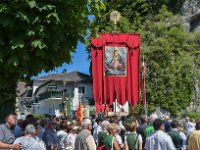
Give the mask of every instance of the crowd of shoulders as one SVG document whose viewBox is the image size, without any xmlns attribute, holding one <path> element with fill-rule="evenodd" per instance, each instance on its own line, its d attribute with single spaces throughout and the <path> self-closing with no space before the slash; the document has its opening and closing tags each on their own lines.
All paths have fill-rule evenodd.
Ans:
<svg viewBox="0 0 200 150">
<path fill-rule="evenodd" d="M 42 119 L 37 119 L 32 115 L 28 115 L 25 120 L 16 120 L 16 114 L 12 113 L 7 115 L 4 123 L 0 125 L 0 149 L 27 150 L 196 150 L 200 149 L 200 120 L 195 123 L 188 118 L 181 122 L 178 120 L 172 120 L 169 118 L 148 117 L 144 114 L 138 119 L 133 116 L 117 118 L 84 118 L 80 121 L 75 118 L 64 117 L 58 118 L 54 116 Z"/>
</svg>

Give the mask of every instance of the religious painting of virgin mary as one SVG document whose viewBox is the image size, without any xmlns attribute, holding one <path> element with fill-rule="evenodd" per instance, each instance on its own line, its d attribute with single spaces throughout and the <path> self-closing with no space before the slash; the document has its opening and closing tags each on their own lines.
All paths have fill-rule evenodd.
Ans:
<svg viewBox="0 0 200 150">
<path fill-rule="evenodd" d="M 126 67 L 127 55 L 127 51 L 126 47 L 107 46 L 105 48 L 104 65 L 104 74 L 107 76 L 126 76 Z"/>
</svg>

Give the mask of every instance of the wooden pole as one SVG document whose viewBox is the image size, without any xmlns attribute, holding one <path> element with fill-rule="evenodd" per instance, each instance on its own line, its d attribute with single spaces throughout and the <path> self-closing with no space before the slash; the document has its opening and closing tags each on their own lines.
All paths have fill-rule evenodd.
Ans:
<svg viewBox="0 0 200 150">
<path fill-rule="evenodd" d="M 117 110 L 116 112 L 117 106 L 117 99 L 115 99 L 115 124 L 117 121 Z"/>
</svg>

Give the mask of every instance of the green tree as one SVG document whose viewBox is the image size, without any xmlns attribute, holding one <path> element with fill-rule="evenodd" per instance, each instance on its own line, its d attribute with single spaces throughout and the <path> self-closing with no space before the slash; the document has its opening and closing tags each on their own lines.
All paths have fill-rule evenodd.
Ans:
<svg viewBox="0 0 200 150">
<path fill-rule="evenodd" d="M 105 9 L 103 3 L 99 0 L 61 0 L 51 1 L 29 0 L 14 0 L 6 2 L 4 1 L 0 2 L 0 69 L 0 110 L 1 118 L 6 111 L 14 110 L 16 92 L 15 91 L 18 80 L 29 79 L 31 76 L 36 75 L 42 70 L 47 71 L 51 70 L 65 62 L 67 63 L 71 63 L 71 53 L 74 52 L 78 41 L 84 42 L 90 25 L 89 15 L 92 15 L 100 17 L 98 12 L 102 9 Z"/>
<path fill-rule="evenodd" d="M 122 16 L 121 20 L 119 23 L 118 27 L 117 32 L 127 32 L 125 33 L 137 31 L 142 25 L 145 20 L 148 19 L 149 15 L 156 15 L 164 4 L 165 5 L 167 6 L 168 10 L 171 10 L 174 14 L 180 13 L 180 10 L 184 2 L 184 0 L 175 0 L 177 1 L 171 0 L 161 0 L 163 1 L 157 0 L 122 0 L 124 1 L 118 0 L 104 0 L 104 3 L 106 7 L 106 13 L 104 10 L 102 13 L 102 17 L 100 18 L 95 18 L 93 29 L 98 29 L 100 33 L 101 32 L 105 32 L 112 31 L 113 27 L 113 25 L 110 21 L 110 13 L 114 10 L 116 10 L 120 12 Z"/>
<path fill-rule="evenodd" d="M 183 5 L 183 3 L 187 0 L 174 0 L 176 1 L 172 0 L 161 0 L 163 1 L 157 0 L 150 0 L 149 2 L 153 11 L 155 12 L 159 12 L 160 8 L 164 5 L 167 6 L 168 10 L 169 10 L 175 14 L 179 14 Z"/>
<path fill-rule="evenodd" d="M 110 21 L 110 13 L 114 10 L 116 10 L 120 12 L 122 16 L 117 29 L 117 32 L 133 32 L 131 31 L 136 30 L 141 26 L 141 22 L 145 20 L 146 19 L 148 14 L 151 13 L 151 6 L 148 1 L 148 0 L 139 0 L 131 1 L 133 0 L 128 0 L 120 1 L 122 0 L 111 1 L 105 0 L 104 3 L 106 7 L 106 11 L 102 12 L 102 14 L 101 18 L 95 18 L 93 23 L 95 28 L 92 28 L 91 31 L 93 34 L 93 29 L 98 29 L 100 33 L 101 32 L 112 32 L 114 24 Z"/>
<path fill-rule="evenodd" d="M 192 71 L 193 69 L 193 59 L 191 53 L 195 51 L 195 48 L 193 44 L 193 39 L 189 38 L 192 35 L 189 33 L 184 31 L 183 27 L 181 25 L 181 21 L 179 16 L 174 16 L 166 10 L 166 7 L 164 7 L 160 10 L 159 14 L 149 19 L 149 21 L 144 22 L 143 30 L 141 28 L 142 40 L 142 53 L 145 55 L 147 64 L 147 98 L 149 105 L 149 110 L 154 110 L 155 106 L 159 106 L 169 111 L 174 114 L 190 105 L 190 102 L 192 98 L 192 94 L 193 82 L 192 83 L 193 75 Z"/>
</svg>

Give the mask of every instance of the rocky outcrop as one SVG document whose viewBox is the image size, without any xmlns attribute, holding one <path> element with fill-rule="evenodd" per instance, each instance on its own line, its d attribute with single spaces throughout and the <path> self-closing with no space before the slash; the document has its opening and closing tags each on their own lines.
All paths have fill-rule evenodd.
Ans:
<svg viewBox="0 0 200 150">
<path fill-rule="evenodd" d="M 191 32 L 196 31 L 200 29 L 200 0 L 186 0 L 183 5 L 181 12 L 181 13 L 183 17 L 184 22 L 184 26 L 185 26 L 187 30 Z"/>
</svg>

